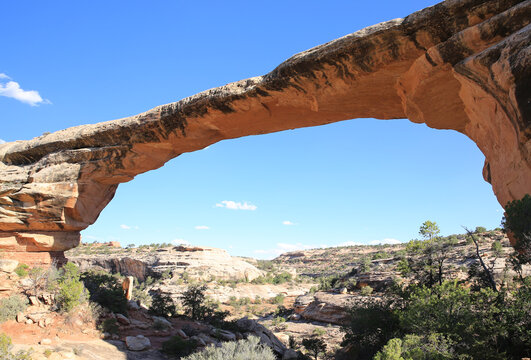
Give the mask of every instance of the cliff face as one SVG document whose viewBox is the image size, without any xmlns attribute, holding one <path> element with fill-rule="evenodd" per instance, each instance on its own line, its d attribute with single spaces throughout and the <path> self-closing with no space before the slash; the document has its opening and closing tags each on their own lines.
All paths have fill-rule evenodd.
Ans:
<svg viewBox="0 0 531 360">
<path fill-rule="evenodd" d="M 192 278 L 206 280 L 214 279 L 231 280 L 252 280 L 262 275 L 261 271 L 254 266 L 238 258 L 230 256 L 225 250 L 207 247 L 176 246 L 157 249 L 130 249 L 126 250 L 118 249 L 108 252 L 91 254 L 83 253 L 67 253 L 68 260 L 78 265 L 82 271 L 96 268 L 100 268 L 110 272 L 133 276 L 143 282 L 147 276 L 159 277 L 165 272 L 177 277 L 182 277 L 184 273 Z"/>
<path fill-rule="evenodd" d="M 466 135 L 476 143 L 486 157 L 483 177 L 490 182 L 501 205 L 531 192 L 531 141 L 530 72 L 531 8 L 529 0 L 449 0 L 401 19 L 396 19 L 370 27 L 293 56 L 267 75 L 244 80 L 206 91 L 174 103 L 160 106 L 136 116 L 97 124 L 74 127 L 27 141 L 0 144 L 0 249 L 9 251 L 8 257 L 23 257 L 26 252 L 62 251 L 79 245 L 79 232 L 94 222 L 102 210 L 113 197 L 118 184 L 132 180 L 138 174 L 161 167 L 167 161 L 183 153 L 197 150 L 224 139 L 324 124 L 355 118 L 397 119 L 404 118 L 439 129 L 453 129 Z"/>
</svg>

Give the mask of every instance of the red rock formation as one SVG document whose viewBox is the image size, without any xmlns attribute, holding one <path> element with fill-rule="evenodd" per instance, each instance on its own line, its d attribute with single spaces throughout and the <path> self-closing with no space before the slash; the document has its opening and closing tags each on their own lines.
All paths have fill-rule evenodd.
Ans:
<svg viewBox="0 0 531 360">
<path fill-rule="evenodd" d="M 470 137 L 486 156 L 483 178 L 491 183 L 501 205 L 531 192 L 530 67 L 531 13 L 530 1 L 506 0 L 448 0 L 402 19 L 396 19 L 370 27 L 293 56 L 267 75 L 240 81 L 203 92 L 175 103 L 160 106 L 137 116 L 91 125 L 79 126 L 29 140 L 0 145 L 0 248 L 12 251 L 61 251 L 79 244 L 79 231 L 92 224 L 114 195 L 118 184 L 132 180 L 138 174 L 161 167 L 167 161 L 183 153 L 201 149 L 220 140 L 324 124 L 353 118 L 408 119 L 439 129 L 453 129 Z"/>
</svg>

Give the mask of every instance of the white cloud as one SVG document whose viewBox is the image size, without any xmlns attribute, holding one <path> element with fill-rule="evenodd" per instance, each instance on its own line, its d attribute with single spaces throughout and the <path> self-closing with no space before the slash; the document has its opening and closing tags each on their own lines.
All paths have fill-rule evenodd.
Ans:
<svg viewBox="0 0 531 360">
<path fill-rule="evenodd" d="M 190 245 L 190 242 L 187 241 L 183 239 L 178 238 L 173 240 L 172 239 L 172 243 L 176 245 Z"/>
<path fill-rule="evenodd" d="M 9 81 L 6 83 L 0 83 L 0 96 L 2 96 L 15 99 L 19 101 L 30 105 L 31 106 L 37 106 L 41 104 L 50 104 L 51 102 L 41 97 L 38 91 L 32 90 L 25 90 L 20 87 L 19 83 L 13 81 Z M 11 78 L 4 73 L 0 73 L 0 80 L 10 80 Z"/>
<path fill-rule="evenodd" d="M 6 141 L 2 139 L 0 139 L 0 144 L 6 143 Z"/>
<path fill-rule="evenodd" d="M 121 228 L 127 230 L 132 230 L 130 229 L 138 230 L 141 228 L 138 226 L 130 226 L 125 224 L 121 224 L 120 227 Z"/>
<path fill-rule="evenodd" d="M 195 226 L 195 229 L 198 230 L 208 230 L 210 229 L 209 226 L 203 225 L 198 225 L 200 226 Z"/>
<path fill-rule="evenodd" d="M 347 241 L 342 243 L 341 242 L 338 246 L 337 244 L 338 247 L 347 246 L 354 246 L 365 245 L 363 244 L 358 242 L 352 241 Z"/>
<path fill-rule="evenodd" d="M 369 241 L 369 245 L 382 245 L 386 244 L 388 245 L 399 244 L 402 242 L 398 240 L 393 238 L 386 238 L 382 240 L 377 240 Z"/>
<path fill-rule="evenodd" d="M 288 220 L 286 220 L 281 223 L 284 225 L 289 226 L 296 225 L 296 224 Z"/>
<path fill-rule="evenodd" d="M 87 239 L 100 242 L 104 241 L 104 239 L 96 236 L 88 235 L 82 235 L 82 239 Z"/>
<path fill-rule="evenodd" d="M 249 210 L 253 211 L 257 209 L 257 206 L 254 205 L 246 202 L 240 203 L 242 202 L 229 201 L 225 200 L 218 203 L 214 206 L 216 207 L 225 208 L 233 210 Z"/>
</svg>

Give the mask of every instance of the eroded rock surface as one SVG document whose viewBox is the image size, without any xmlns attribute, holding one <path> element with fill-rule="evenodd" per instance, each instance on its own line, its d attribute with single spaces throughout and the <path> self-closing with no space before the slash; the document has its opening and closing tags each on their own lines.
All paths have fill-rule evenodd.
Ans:
<svg viewBox="0 0 531 360">
<path fill-rule="evenodd" d="M 221 140 L 330 123 L 353 118 L 406 119 L 438 129 L 452 129 L 468 135 L 486 156 L 483 177 L 490 182 L 501 205 L 531 192 L 531 89 L 531 50 L 530 0 L 449 0 L 401 19 L 397 19 L 375 25 L 293 56 L 268 74 L 244 80 L 206 91 L 174 103 L 160 106 L 136 116 L 97 124 L 74 127 L 27 141 L 0 144 L 0 249 L 11 251 L 13 258 L 22 257 L 25 252 L 60 252 L 78 245 L 80 231 L 92 224 L 114 195 L 118 185 L 131 180 L 138 174 L 161 167 L 167 161 L 183 153 L 198 150 Z"/>
<path fill-rule="evenodd" d="M 170 275 L 179 278 L 185 274 L 195 279 L 208 280 L 218 279 L 227 280 L 245 280 L 250 281 L 264 274 L 263 272 L 252 265 L 236 257 L 231 257 L 225 250 L 216 248 L 195 246 L 176 246 L 157 249 L 151 249 L 146 252 L 141 249 L 131 249 L 125 253 L 117 252 L 90 254 L 68 254 L 68 260 L 78 265 L 82 271 L 98 268 L 114 273 L 133 276 L 142 281 L 148 276 L 160 278 L 166 271 Z"/>
</svg>

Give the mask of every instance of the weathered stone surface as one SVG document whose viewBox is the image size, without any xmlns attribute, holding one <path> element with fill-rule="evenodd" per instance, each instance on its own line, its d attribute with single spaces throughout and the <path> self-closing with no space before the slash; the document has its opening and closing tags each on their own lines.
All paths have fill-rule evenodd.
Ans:
<svg viewBox="0 0 531 360">
<path fill-rule="evenodd" d="M 17 267 L 19 263 L 17 260 L 4 259 L 0 259 L 0 271 L 8 273 L 10 273 L 14 272 Z"/>
<path fill-rule="evenodd" d="M 185 273 L 189 276 L 196 279 L 209 280 L 213 278 L 228 280 L 242 280 L 246 279 L 250 281 L 262 275 L 263 272 L 240 258 L 230 256 L 225 250 L 210 247 L 188 246 L 176 246 L 159 249 L 154 252 L 130 251 L 125 255 L 120 253 L 114 254 L 68 255 L 69 261 L 76 264 L 83 270 L 101 268 L 114 273 L 133 276 L 143 282 L 147 276 L 160 277 L 165 271 L 169 271 L 175 276 Z"/>
<path fill-rule="evenodd" d="M 364 304 L 378 302 L 382 300 L 382 296 L 365 296 L 345 294 L 339 294 L 323 292 L 316 292 L 313 297 L 313 301 L 308 303 L 308 296 L 301 297 L 302 301 L 305 305 L 301 308 L 301 301 L 297 299 L 295 307 L 300 314 L 304 319 L 340 325 L 345 325 L 349 319 L 349 309 L 355 305 L 360 306 Z"/>
<path fill-rule="evenodd" d="M 273 351 L 281 356 L 287 349 L 285 345 L 269 330 L 262 325 L 255 321 L 247 318 L 239 319 L 236 323 L 239 328 L 246 332 L 259 337 L 261 343 L 270 347 Z"/>
<path fill-rule="evenodd" d="M 138 335 L 136 336 L 127 336 L 126 339 L 126 345 L 129 350 L 136 351 L 140 351 L 149 349 L 151 346 L 150 340 L 142 335 Z"/>
<path fill-rule="evenodd" d="M 483 176 L 490 183 L 501 205 L 531 192 L 531 115 L 530 98 L 531 68 L 530 63 L 531 13 L 529 0 L 448 0 L 402 19 L 397 19 L 375 25 L 293 56 L 270 73 L 206 91 L 174 103 L 160 106 L 136 116 L 97 124 L 74 127 L 27 141 L 19 141 L 0 145 L 0 249 L 19 252 L 36 251 L 62 251 L 79 244 L 79 232 L 94 222 L 102 210 L 113 197 L 118 184 L 132 180 L 138 174 L 161 167 L 167 161 L 183 153 L 198 150 L 221 140 L 330 123 L 353 118 L 408 119 L 439 129 L 454 129 L 474 140 L 486 157 Z"/>
<path fill-rule="evenodd" d="M 131 324 L 130 320 L 125 316 L 121 314 L 116 314 L 116 318 L 119 323 L 124 325 L 128 325 Z"/>
</svg>

